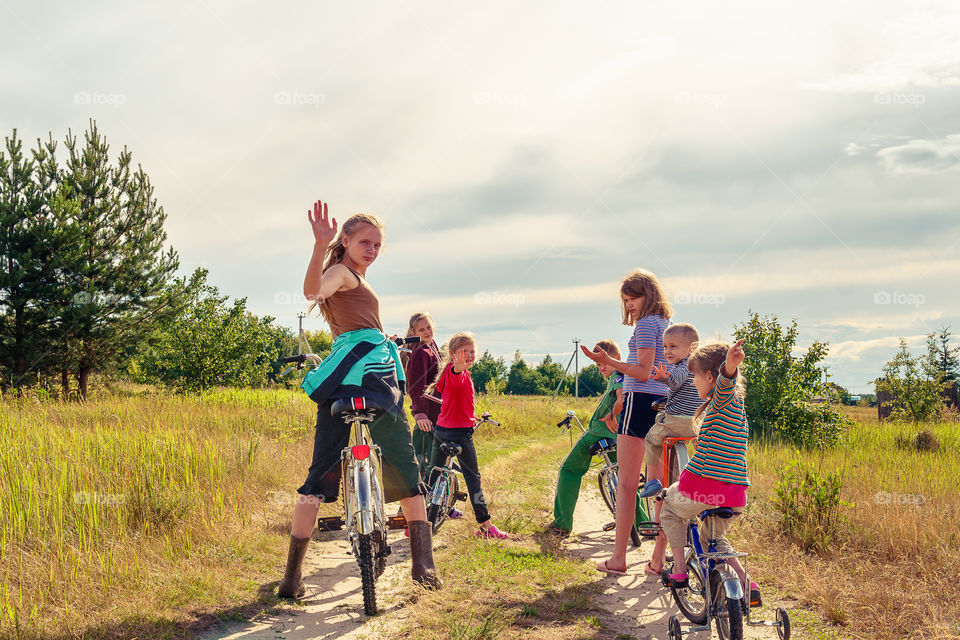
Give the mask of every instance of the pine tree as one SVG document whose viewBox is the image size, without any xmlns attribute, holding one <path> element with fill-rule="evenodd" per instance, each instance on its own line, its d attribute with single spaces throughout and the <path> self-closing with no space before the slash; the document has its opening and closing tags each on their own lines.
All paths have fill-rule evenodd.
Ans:
<svg viewBox="0 0 960 640">
<path fill-rule="evenodd" d="M 156 324 L 176 311 L 172 297 L 162 295 L 164 287 L 178 266 L 178 258 L 172 248 L 163 251 L 167 237 L 163 227 L 166 215 L 155 199 L 152 185 L 142 167 L 131 168 L 131 154 L 125 147 L 112 166 L 109 159 L 109 147 L 92 120 L 81 147 L 71 132 L 65 141 L 68 157 L 59 179 L 76 203 L 72 216 L 79 232 L 78 253 L 67 278 L 72 303 L 63 307 L 59 327 L 63 342 L 61 356 L 69 369 L 76 373 L 80 399 L 86 398 L 90 373 L 117 363 L 122 358 L 131 354 Z"/>
<path fill-rule="evenodd" d="M 949 326 L 943 326 L 938 330 L 927 335 L 928 358 L 933 367 L 940 371 L 945 382 L 956 381 L 960 376 L 960 346 L 951 347 L 952 334 Z"/>
</svg>

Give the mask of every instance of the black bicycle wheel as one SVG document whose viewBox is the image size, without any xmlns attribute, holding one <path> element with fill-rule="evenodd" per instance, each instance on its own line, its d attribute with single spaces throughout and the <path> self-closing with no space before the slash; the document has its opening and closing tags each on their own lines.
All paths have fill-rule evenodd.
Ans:
<svg viewBox="0 0 960 640">
<path fill-rule="evenodd" d="M 371 536 L 367 534 L 362 534 L 357 536 L 357 560 L 360 568 L 365 615 L 372 616 L 377 614 L 377 609 L 375 585 L 375 560 Z"/>
<path fill-rule="evenodd" d="M 711 588 L 713 600 L 715 606 L 718 635 L 721 640 L 743 640 L 743 613 L 740 599 L 728 599 L 719 571 L 711 574 Z"/>
<path fill-rule="evenodd" d="M 705 586 L 697 557 L 690 548 L 686 550 L 686 571 L 688 575 L 688 587 L 680 588 L 671 588 L 674 599 L 682 614 L 691 622 L 697 625 L 702 625 L 706 623 L 708 614 Z"/>
<path fill-rule="evenodd" d="M 598 482 L 601 495 L 611 513 L 616 516 L 616 501 L 617 479 L 616 473 L 613 469 L 607 468 L 600 471 L 598 475 Z"/>
<path fill-rule="evenodd" d="M 678 456 L 676 451 L 676 447 L 686 446 L 684 442 L 680 442 L 674 444 L 669 450 L 669 475 L 667 483 L 664 488 L 666 488 L 678 481 L 681 470 Z"/>
</svg>

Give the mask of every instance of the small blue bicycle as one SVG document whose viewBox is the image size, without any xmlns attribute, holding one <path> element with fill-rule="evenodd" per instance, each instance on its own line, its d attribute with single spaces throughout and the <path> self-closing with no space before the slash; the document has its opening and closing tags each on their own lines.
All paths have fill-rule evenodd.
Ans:
<svg viewBox="0 0 960 640">
<path fill-rule="evenodd" d="M 737 552 L 725 553 L 717 551 L 717 538 L 715 534 L 716 518 L 726 519 L 740 515 L 727 506 L 703 511 L 698 518 L 708 527 L 707 551 L 703 549 L 697 523 L 692 521 L 688 529 L 688 544 L 685 555 L 685 563 L 688 576 L 687 586 L 677 587 L 670 585 L 664 573 L 663 584 L 671 589 L 675 602 L 685 617 L 696 625 L 687 631 L 710 631 L 712 618 L 716 623 L 719 637 L 723 640 L 742 640 L 744 618 L 749 626 L 775 626 L 780 640 L 789 640 L 791 631 L 788 613 L 782 608 L 777 608 L 775 622 L 750 621 L 750 598 L 744 596 L 743 586 L 737 573 L 726 561 L 732 557 L 745 559 L 749 554 Z M 670 640 L 681 640 L 682 634 L 679 618 L 675 615 L 670 617 L 668 624 L 668 636 Z"/>
</svg>

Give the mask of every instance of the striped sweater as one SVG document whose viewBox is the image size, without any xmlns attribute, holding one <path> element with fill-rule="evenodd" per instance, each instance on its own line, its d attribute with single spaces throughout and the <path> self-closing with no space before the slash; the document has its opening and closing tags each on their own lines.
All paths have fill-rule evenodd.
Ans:
<svg viewBox="0 0 960 640">
<path fill-rule="evenodd" d="M 749 486 L 750 482 L 747 477 L 746 456 L 748 429 L 742 399 L 736 396 L 736 377 L 730 378 L 724 376 L 721 370 L 709 404 L 705 411 L 697 442 L 697 449 L 685 470 L 702 477 L 726 483 Z"/>
</svg>

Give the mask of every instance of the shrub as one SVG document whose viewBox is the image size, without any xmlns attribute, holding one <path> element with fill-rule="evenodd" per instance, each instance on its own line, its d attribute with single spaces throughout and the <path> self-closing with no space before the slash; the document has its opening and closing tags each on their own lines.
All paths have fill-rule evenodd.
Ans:
<svg viewBox="0 0 960 640">
<path fill-rule="evenodd" d="M 825 550 L 840 537 L 845 520 L 843 512 L 849 503 L 841 498 L 842 479 L 839 473 L 832 472 L 822 475 L 806 464 L 795 461 L 780 473 L 780 479 L 774 488 L 774 506 L 779 518 L 779 523 L 784 534 L 805 551 L 819 552 Z"/>
</svg>

